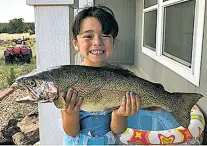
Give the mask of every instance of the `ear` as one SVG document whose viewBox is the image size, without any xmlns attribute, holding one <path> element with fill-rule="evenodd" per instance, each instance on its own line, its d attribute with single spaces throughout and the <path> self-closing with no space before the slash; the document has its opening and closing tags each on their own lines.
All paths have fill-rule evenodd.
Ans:
<svg viewBox="0 0 207 146">
<path fill-rule="evenodd" d="M 78 40 L 74 39 L 72 39 L 72 43 L 76 51 L 77 51 L 81 50 L 79 49 Z"/>
</svg>

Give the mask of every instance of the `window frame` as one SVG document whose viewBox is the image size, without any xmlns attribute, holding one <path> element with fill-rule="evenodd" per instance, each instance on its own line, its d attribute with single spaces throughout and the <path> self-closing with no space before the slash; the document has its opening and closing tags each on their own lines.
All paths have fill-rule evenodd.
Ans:
<svg viewBox="0 0 207 146">
<path fill-rule="evenodd" d="M 144 0 L 143 1 L 142 22 L 142 38 L 141 44 L 142 48 L 142 52 L 173 71 L 190 82 L 197 86 L 199 86 L 200 80 L 201 57 L 202 53 L 203 37 L 204 22 L 205 12 L 205 0 L 196 0 L 195 10 L 194 27 L 193 41 L 192 52 L 192 63 L 191 68 L 188 67 L 182 64 L 163 55 L 162 54 L 163 29 L 163 25 L 164 7 L 188 1 L 190 0 L 171 0 L 164 2 L 162 1 L 164 0 L 158 0 L 157 4 L 153 6 L 146 8 L 144 8 Z M 144 13 L 149 11 L 156 10 L 157 8 L 157 18 L 156 39 L 156 51 L 154 51 L 148 48 L 144 47 L 143 40 L 144 42 Z"/>
</svg>

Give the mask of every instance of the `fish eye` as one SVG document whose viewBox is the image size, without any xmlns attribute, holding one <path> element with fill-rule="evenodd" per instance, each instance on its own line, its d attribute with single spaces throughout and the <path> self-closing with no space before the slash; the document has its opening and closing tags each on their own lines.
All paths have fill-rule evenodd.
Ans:
<svg viewBox="0 0 207 146">
<path fill-rule="evenodd" d="M 34 80 L 30 80 L 28 84 L 33 87 L 36 87 L 36 82 Z"/>
</svg>

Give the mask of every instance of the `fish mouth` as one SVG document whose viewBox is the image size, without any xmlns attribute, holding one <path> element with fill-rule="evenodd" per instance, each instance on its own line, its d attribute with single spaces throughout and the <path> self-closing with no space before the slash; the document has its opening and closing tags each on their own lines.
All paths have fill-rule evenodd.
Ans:
<svg viewBox="0 0 207 146">
<path fill-rule="evenodd" d="M 22 84 L 15 82 L 11 85 L 11 88 L 16 89 L 21 89 L 23 87 L 25 89 L 30 91 L 36 98 L 32 98 L 35 100 L 37 100 L 39 98 L 39 94 L 33 90 L 28 86 L 25 84 L 24 84 L 20 83 Z"/>
<path fill-rule="evenodd" d="M 40 103 L 44 102 L 48 102 L 48 100 L 44 98 L 41 98 L 41 96 L 43 95 L 39 94 L 31 88 L 25 84 L 15 82 L 10 86 L 14 89 L 17 90 L 19 89 L 20 91 L 23 96 L 24 97 L 18 98 L 14 101 L 21 103 L 36 103 L 40 102 Z M 28 91 L 32 94 L 31 95 L 27 94 L 27 90 Z"/>
<path fill-rule="evenodd" d="M 34 96 L 35 97 L 37 98 L 34 98 L 34 101 L 36 101 L 40 98 L 40 94 L 39 94 L 31 88 L 25 84 L 23 84 L 23 87 L 30 91 Z"/>
<path fill-rule="evenodd" d="M 48 89 L 45 89 L 45 84 L 46 86 L 47 82 L 43 82 L 43 83 L 38 90 L 40 92 L 37 92 L 25 84 L 24 83 L 24 87 L 30 91 L 34 96 L 35 97 L 37 98 L 34 98 L 34 102 L 44 103 L 53 101 L 48 98 L 48 100 L 43 94 L 45 91 L 46 90 Z"/>
<path fill-rule="evenodd" d="M 105 53 L 105 50 L 91 50 L 88 52 L 94 55 L 101 55 Z"/>
<path fill-rule="evenodd" d="M 18 83 L 14 82 L 10 87 L 14 89 L 17 89 L 18 87 Z"/>
<path fill-rule="evenodd" d="M 35 99 L 31 97 L 33 96 L 28 95 L 26 96 L 22 97 L 24 98 L 19 98 L 15 99 L 16 102 L 21 103 L 46 103 L 50 101 L 47 100 L 42 100 L 38 101 L 40 100 L 35 100 Z"/>
</svg>

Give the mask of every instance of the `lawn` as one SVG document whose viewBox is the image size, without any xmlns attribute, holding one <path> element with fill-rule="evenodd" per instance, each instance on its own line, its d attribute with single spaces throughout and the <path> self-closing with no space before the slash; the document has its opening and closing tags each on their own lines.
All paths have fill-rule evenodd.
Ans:
<svg viewBox="0 0 207 146">
<path fill-rule="evenodd" d="M 0 90 L 7 88 L 15 81 L 13 80 L 19 76 L 26 74 L 30 72 L 36 68 L 36 47 L 34 43 L 33 43 L 31 47 L 32 48 L 33 56 L 30 64 L 22 64 L 16 65 L 18 64 L 6 65 L 4 62 L 4 51 L 6 48 L 2 46 L 0 46 Z M 34 36 L 30 36 L 29 34 L 0 34 L 0 40 L 9 40 L 23 38 L 23 36 L 26 38 L 34 38 Z"/>
</svg>

